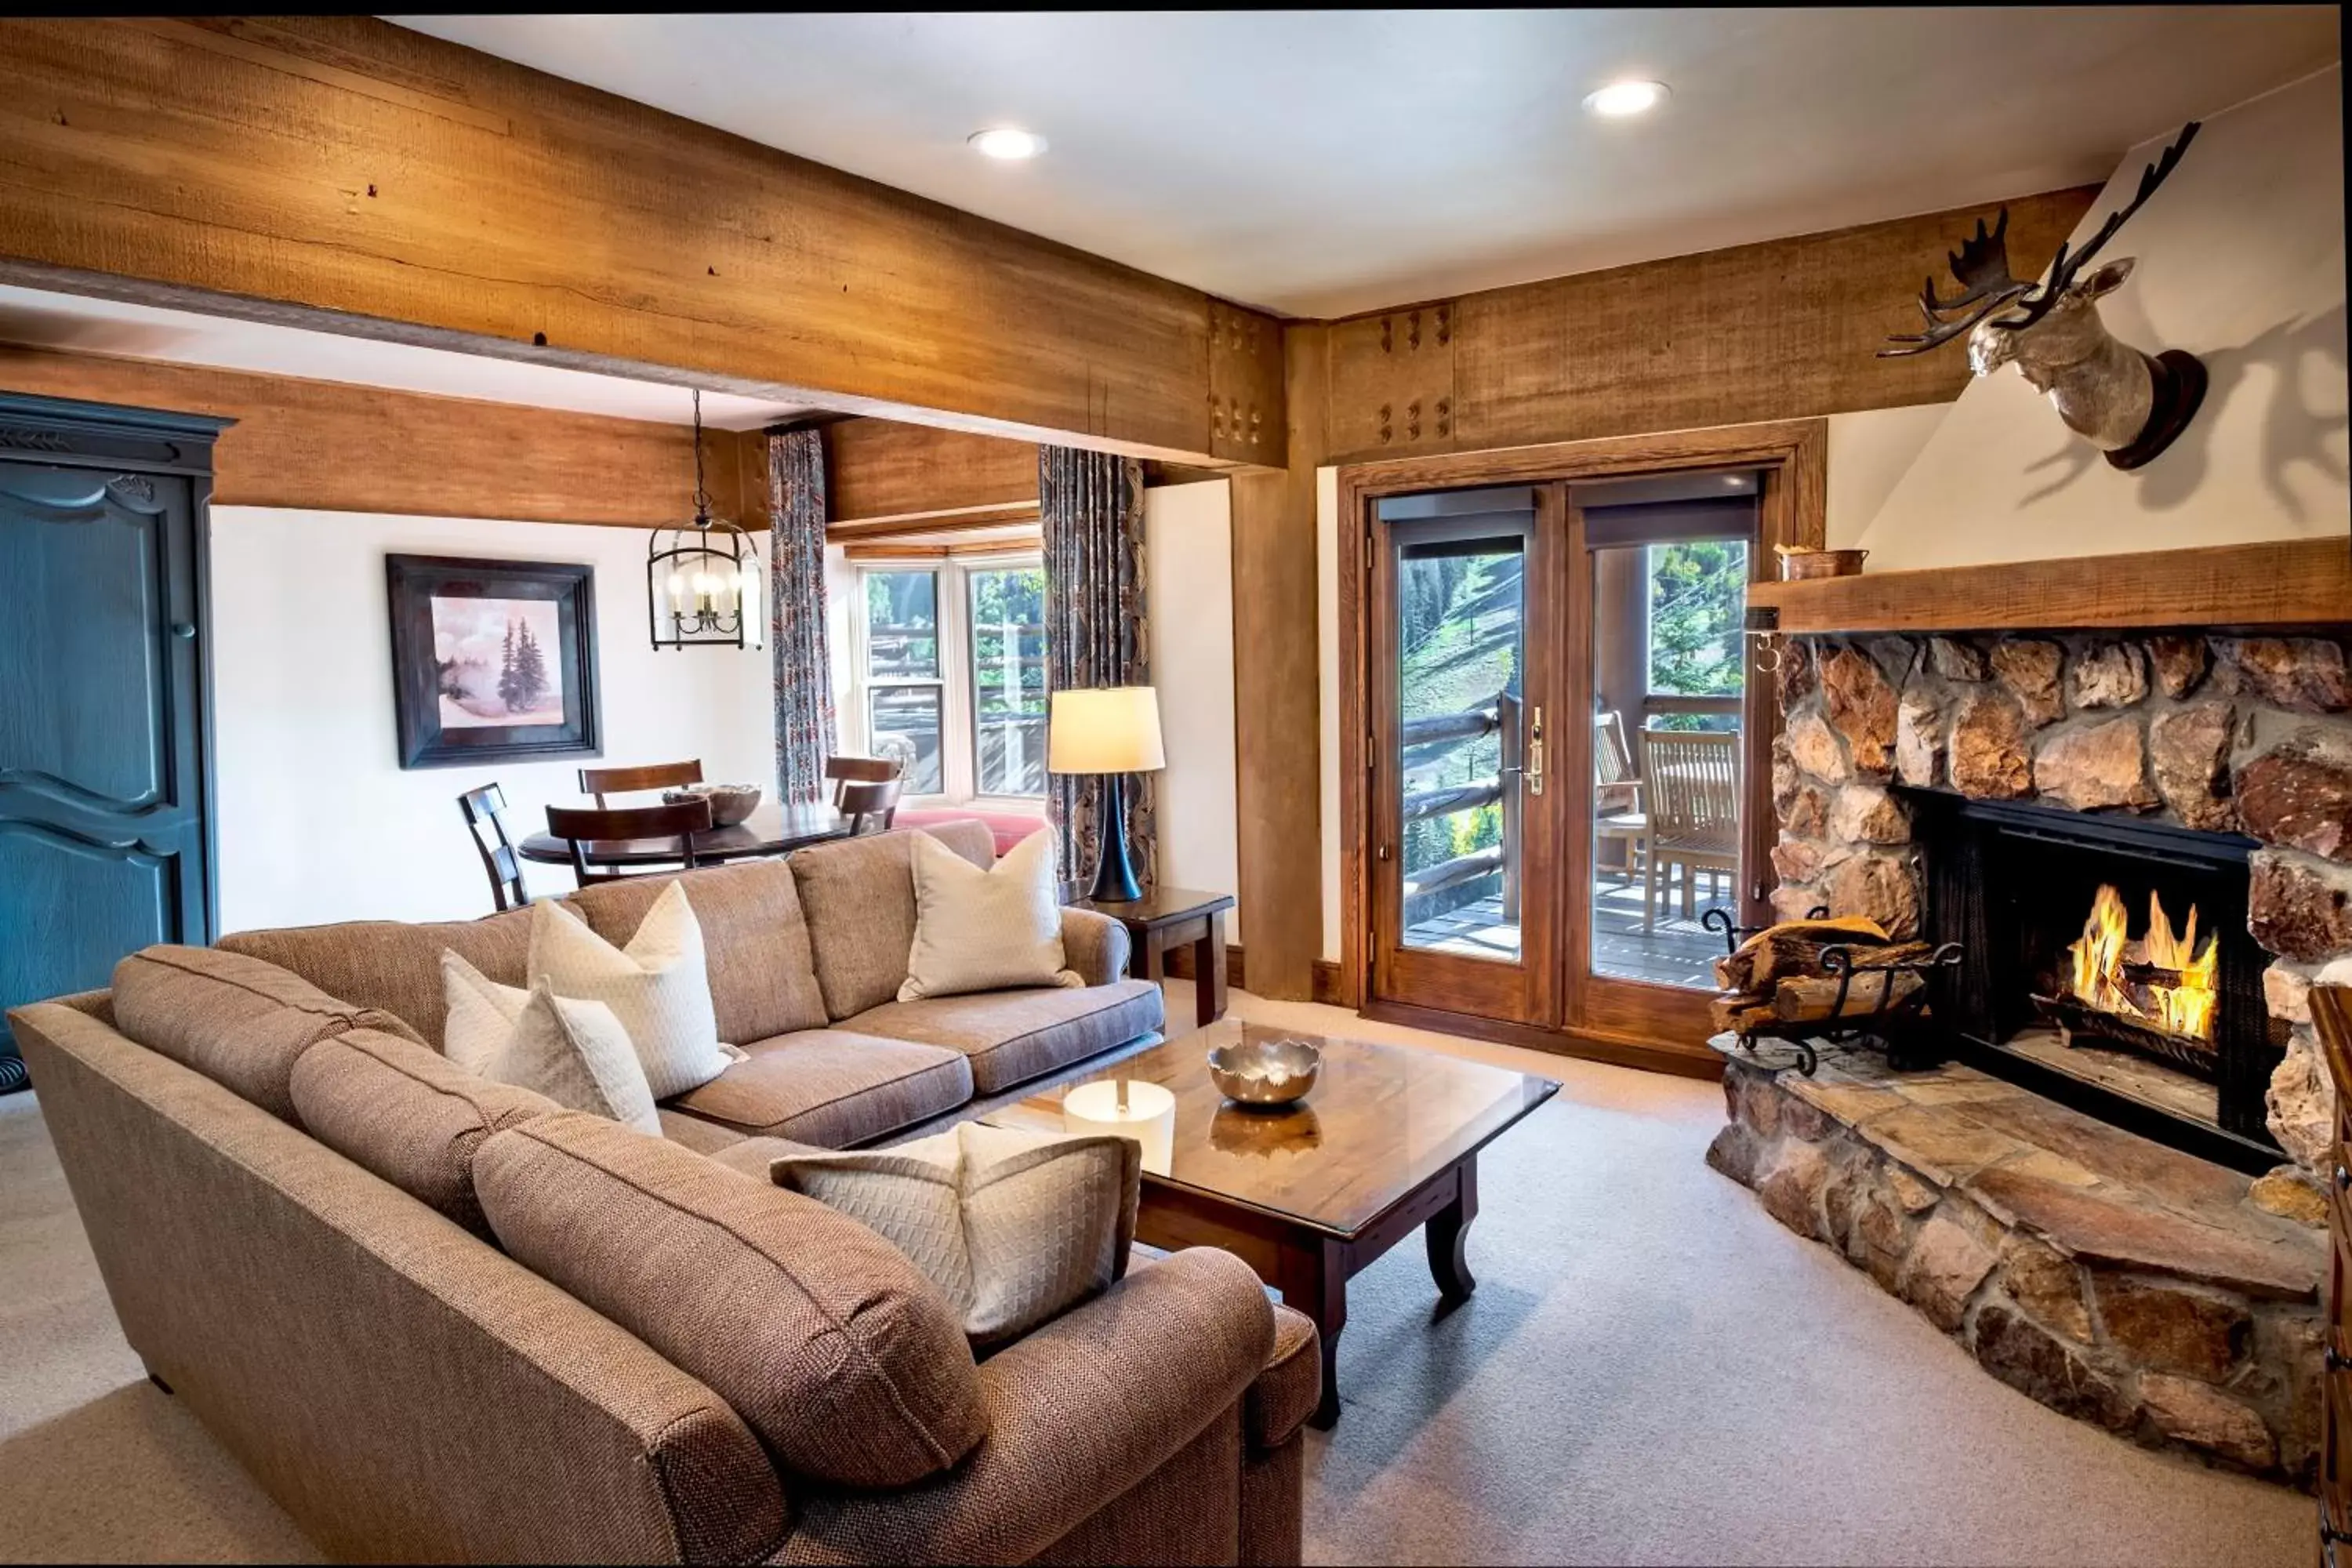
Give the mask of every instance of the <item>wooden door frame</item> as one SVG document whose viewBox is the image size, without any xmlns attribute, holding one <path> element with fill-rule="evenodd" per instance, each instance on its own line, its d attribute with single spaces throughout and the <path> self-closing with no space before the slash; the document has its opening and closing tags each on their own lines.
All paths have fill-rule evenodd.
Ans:
<svg viewBox="0 0 2352 1568">
<path fill-rule="evenodd" d="M 1560 1029 L 1541 1029 L 1370 1001 L 1371 861 L 1366 835 L 1374 805 L 1369 789 L 1371 574 L 1375 568 L 1375 503 L 1383 498 L 1423 490 L 1522 483 L 1537 485 L 1733 465 L 1768 470 L 1751 580 L 1767 571 L 1776 542 L 1819 549 L 1825 542 L 1827 420 L 1815 417 L 1341 465 L 1338 472 L 1337 588 L 1341 900 L 1340 1004 L 1368 1013 L 1572 1055 L 1710 1077 L 1720 1063 L 1696 1038 L 1685 1037 L 1688 1023 L 1676 1017 L 1664 1031 L 1613 1009 L 1584 1017 L 1575 996 Z M 1775 837 L 1768 770 L 1750 767 L 1743 838 L 1750 868 L 1765 865 Z M 1554 721 L 1554 774 L 1590 796 L 1591 734 L 1580 721 Z M 1743 722 L 1768 745 L 1780 722 L 1769 681 L 1750 669 Z M 1559 654 L 1565 672 L 1575 668 L 1567 652 L 1590 615 L 1590 605 L 1566 604 Z M 1590 865 L 1589 835 L 1570 834 L 1567 887 Z M 1586 684 L 1571 679 L 1559 686 L 1564 720 Z M 1584 921 L 1571 912 L 1568 942 L 1579 940 Z"/>
</svg>

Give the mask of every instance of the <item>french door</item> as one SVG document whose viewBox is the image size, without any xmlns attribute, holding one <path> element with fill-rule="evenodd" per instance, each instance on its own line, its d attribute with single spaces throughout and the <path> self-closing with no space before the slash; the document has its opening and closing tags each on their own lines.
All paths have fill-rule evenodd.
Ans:
<svg viewBox="0 0 2352 1568">
<path fill-rule="evenodd" d="M 1555 662 L 1542 655 L 1561 635 L 1553 583 L 1561 499 L 1557 487 L 1517 487 L 1398 497 L 1379 502 L 1372 592 L 1370 790 L 1374 996 L 1513 1023 L 1546 1026 L 1557 1020 L 1558 901 L 1548 895 L 1562 874 L 1549 726 L 1556 721 Z"/>
<path fill-rule="evenodd" d="M 1363 783 L 1357 813 L 1361 999 L 1367 1011 L 1404 1018 L 1442 1012 L 1473 1032 L 1650 1061 L 1661 1051 L 1704 1062 L 1712 965 L 1729 925 L 1759 922 L 1769 881 L 1769 751 L 1779 715 L 1743 634 L 1746 584 L 1765 575 L 1773 542 L 1819 543 L 1817 445 L 1800 426 L 1762 463 L 1727 438 L 1733 462 L 1646 472 L 1623 461 L 1526 483 L 1420 489 L 1356 478 L 1350 487 L 1366 529 L 1366 559 L 1353 608 Z"/>
</svg>

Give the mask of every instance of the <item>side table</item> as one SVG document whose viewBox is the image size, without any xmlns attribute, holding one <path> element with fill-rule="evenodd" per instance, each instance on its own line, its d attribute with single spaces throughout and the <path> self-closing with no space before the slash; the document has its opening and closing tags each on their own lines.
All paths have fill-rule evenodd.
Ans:
<svg viewBox="0 0 2352 1568">
<path fill-rule="evenodd" d="M 1203 1027 L 1223 1016 L 1227 1005 L 1227 955 L 1224 936 L 1224 912 L 1236 904 L 1233 895 L 1155 886 L 1137 900 L 1119 902 L 1083 900 L 1069 906 L 1117 919 L 1128 929 L 1134 950 L 1133 975 L 1157 984 L 1164 981 L 1166 952 L 1189 943 L 1193 945 L 1197 1021 Z"/>
</svg>

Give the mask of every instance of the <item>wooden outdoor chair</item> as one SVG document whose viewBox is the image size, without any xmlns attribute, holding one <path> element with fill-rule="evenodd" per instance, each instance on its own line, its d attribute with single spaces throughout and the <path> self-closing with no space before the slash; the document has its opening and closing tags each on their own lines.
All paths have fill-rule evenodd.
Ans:
<svg viewBox="0 0 2352 1568">
<path fill-rule="evenodd" d="M 671 861 L 680 862 L 689 871 L 699 864 L 692 835 L 711 829 L 711 804 L 706 796 L 687 801 L 644 807 L 592 808 L 551 806 L 546 809 L 550 835 L 568 842 L 575 876 L 583 886 L 592 882 L 617 880 L 633 874 L 668 874 Z M 593 865 L 585 847 L 592 843 L 644 839 L 676 839 L 678 853 L 657 865 L 630 869 Z"/>
<path fill-rule="evenodd" d="M 1696 873 L 1706 871 L 1712 887 L 1724 876 L 1737 877 L 1739 862 L 1739 735 L 1736 732 L 1643 730 L 1643 769 L 1651 825 L 1646 874 L 1643 930 L 1654 931 L 1659 897 L 1659 871 L 1664 867 L 1670 891 L 1675 867 L 1682 871 L 1680 912 L 1686 921 L 1694 916 Z"/>
<path fill-rule="evenodd" d="M 579 769 L 578 775 L 580 792 L 594 798 L 600 809 L 608 806 L 607 795 L 671 788 L 703 783 L 702 764 L 698 759 L 677 763 Z"/>
<path fill-rule="evenodd" d="M 835 755 L 826 758 L 823 776 L 834 782 L 832 803 L 835 810 L 853 818 L 853 833 L 867 832 L 866 818 L 878 816 L 881 831 L 890 827 L 903 786 L 903 765 L 896 760 Z"/>
<path fill-rule="evenodd" d="M 495 910 L 501 912 L 526 906 L 530 901 L 520 868 L 522 863 L 505 828 L 503 815 L 507 807 L 500 786 L 495 782 L 460 795 L 457 800 L 492 887 Z"/>
<path fill-rule="evenodd" d="M 1649 816 L 1643 808 L 1643 784 L 1628 747 L 1621 716 L 1614 710 L 1594 715 L 1593 754 L 1595 772 L 1594 806 L 1596 846 L 1615 842 L 1622 847 L 1622 881 L 1628 882 L 1640 872 L 1650 829 Z"/>
</svg>

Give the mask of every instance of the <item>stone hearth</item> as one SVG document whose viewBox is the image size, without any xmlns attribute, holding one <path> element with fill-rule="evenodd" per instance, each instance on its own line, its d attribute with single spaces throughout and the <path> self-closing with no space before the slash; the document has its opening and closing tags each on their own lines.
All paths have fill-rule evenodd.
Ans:
<svg viewBox="0 0 2352 1568">
<path fill-rule="evenodd" d="M 1730 1121 L 1707 1152 L 1710 1165 L 1755 1190 L 1766 1209 L 1790 1229 L 1829 1247 L 1960 1342 L 1988 1371 L 2053 1408 L 2151 1446 L 2180 1448 L 2222 1465 L 2310 1485 L 2316 1460 L 2324 1322 L 2319 1303 L 2326 1232 L 2257 1206 L 2248 1177 L 2136 1136 L 1964 1065 L 1898 1075 L 1876 1054 L 1825 1047 L 1814 1077 L 1774 1066 L 1790 1053 L 1767 1042 L 1759 1058 L 1719 1036 Z"/>
</svg>

